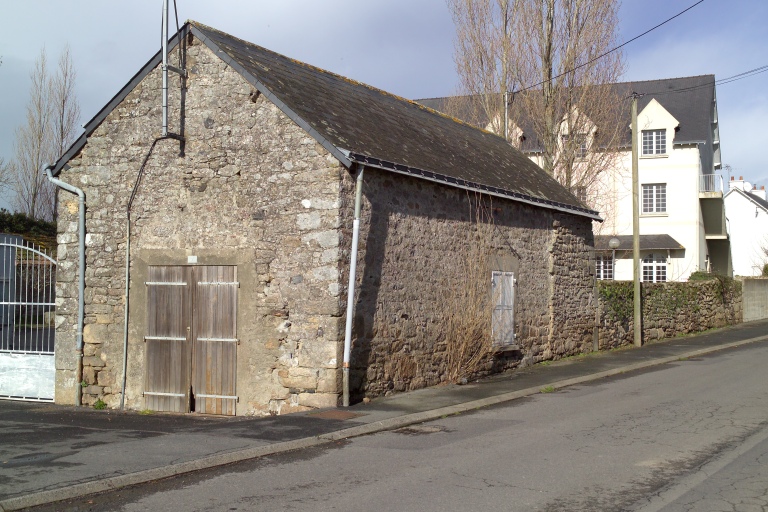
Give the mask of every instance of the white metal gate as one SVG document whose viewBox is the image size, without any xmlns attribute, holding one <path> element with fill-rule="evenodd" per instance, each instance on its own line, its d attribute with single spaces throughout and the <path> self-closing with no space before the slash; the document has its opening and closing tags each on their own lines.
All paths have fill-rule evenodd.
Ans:
<svg viewBox="0 0 768 512">
<path fill-rule="evenodd" d="M 0 234 L 0 399 L 39 401 L 50 401 L 54 400 L 55 374 L 54 350 L 55 334 L 55 296 L 56 260 L 35 244 L 23 240 L 20 236 Z"/>
</svg>

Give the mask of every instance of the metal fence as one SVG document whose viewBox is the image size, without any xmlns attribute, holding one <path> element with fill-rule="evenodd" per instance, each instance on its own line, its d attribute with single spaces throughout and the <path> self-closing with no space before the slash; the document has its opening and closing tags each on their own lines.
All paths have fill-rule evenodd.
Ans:
<svg viewBox="0 0 768 512">
<path fill-rule="evenodd" d="M 55 300 L 56 260 L 34 244 L 14 235 L 0 235 L 0 351 L 28 353 L 49 354 L 54 353 L 55 329 Z"/>
<path fill-rule="evenodd" d="M 704 174 L 700 176 L 700 182 L 699 193 L 723 193 L 724 189 L 723 182 L 723 176 L 716 174 Z"/>
</svg>

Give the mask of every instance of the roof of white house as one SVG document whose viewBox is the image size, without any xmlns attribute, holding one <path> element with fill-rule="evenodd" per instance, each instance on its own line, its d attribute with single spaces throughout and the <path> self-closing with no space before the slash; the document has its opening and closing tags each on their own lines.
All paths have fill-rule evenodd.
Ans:
<svg viewBox="0 0 768 512">
<path fill-rule="evenodd" d="M 197 38 L 320 143 L 347 167 L 357 163 L 465 189 L 478 191 L 542 207 L 566 212 L 599 220 L 598 212 L 586 208 L 565 188 L 502 138 L 459 121 L 416 103 L 364 84 L 289 58 L 193 21 L 188 21 L 179 33 L 185 37 L 188 33 Z M 53 169 L 56 174 L 85 146 L 88 137 L 106 117 L 148 73 L 158 66 L 162 56 L 158 52 L 131 80 L 85 127 L 85 132 L 59 160 Z M 173 45 L 180 39 L 178 33 L 172 40 Z"/>
<path fill-rule="evenodd" d="M 715 75 L 702 75 L 697 76 L 630 82 L 622 82 L 594 87 L 610 87 L 615 100 L 624 102 L 626 108 L 620 108 L 619 122 L 624 126 L 619 143 L 622 147 L 631 145 L 631 129 L 630 97 L 634 92 L 642 95 L 638 101 L 638 112 L 642 111 L 654 98 L 680 123 L 673 142 L 679 144 L 712 142 L 711 128 L 713 103 L 715 99 Z M 520 147 L 525 152 L 539 152 L 542 146 L 537 138 L 530 119 L 526 119 L 526 113 L 520 108 L 511 108 L 510 113 L 511 119 L 522 131 L 525 138 Z M 424 105 L 437 110 L 445 111 L 448 106 L 449 98 L 443 97 L 415 100 Z M 485 126 L 490 122 L 486 119 L 471 119 L 470 111 L 475 115 L 483 109 L 464 108 L 466 116 L 459 111 L 458 115 L 466 121 Z M 539 90 L 534 89 L 517 94 L 540 94 Z M 585 115 L 589 118 L 588 106 Z M 601 99 L 606 96 L 600 93 Z M 598 136 L 601 131 L 598 125 Z"/>
<path fill-rule="evenodd" d="M 640 250 L 679 250 L 684 248 L 680 243 L 668 234 L 650 234 L 646 235 L 640 235 Z M 633 250 L 633 239 L 632 235 L 620 235 L 616 236 L 606 235 L 595 236 L 595 250 L 600 251 L 612 251 L 609 245 L 609 241 L 613 238 L 618 238 L 620 245 L 615 249 L 621 251 L 629 251 Z"/>
<path fill-rule="evenodd" d="M 725 194 L 724 198 L 730 197 L 733 193 L 737 193 L 738 195 L 743 197 L 752 202 L 757 206 L 763 209 L 768 213 L 768 201 L 765 200 L 747 191 L 744 191 L 738 188 L 732 188 Z"/>
</svg>

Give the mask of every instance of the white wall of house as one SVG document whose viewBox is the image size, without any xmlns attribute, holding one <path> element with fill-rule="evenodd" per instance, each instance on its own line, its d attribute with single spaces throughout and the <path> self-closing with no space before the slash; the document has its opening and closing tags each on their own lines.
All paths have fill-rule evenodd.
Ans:
<svg viewBox="0 0 768 512">
<path fill-rule="evenodd" d="M 764 248 L 768 248 L 768 209 L 750 199 L 750 194 L 765 200 L 766 190 L 754 190 L 751 184 L 740 179 L 731 181 L 729 191 L 724 198 L 726 213 L 730 229 L 733 265 L 734 275 L 747 276 L 757 276 L 761 275 L 763 265 L 768 262 L 768 257 L 765 253 Z"/>
<path fill-rule="evenodd" d="M 668 234 L 683 246 L 685 250 L 661 251 L 642 251 L 641 258 L 651 253 L 667 256 L 667 280 L 681 281 L 687 279 L 691 272 L 706 268 L 706 258 L 707 252 L 702 215 L 700 209 L 698 192 L 700 169 L 700 157 L 698 146 L 681 147 L 668 145 L 668 152 L 664 155 L 639 158 L 640 235 Z M 613 174 L 616 201 L 615 210 L 606 222 L 610 223 L 601 229 L 601 233 L 607 235 L 632 235 L 631 151 L 625 151 L 622 157 L 621 168 Z M 666 207 L 664 212 L 643 213 L 643 185 L 663 185 L 666 190 Z M 615 269 L 615 280 L 631 280 L 633 276 L 631 252 L 625 254 L 617 253 Z"/>
<path fill-rule="evenodd" d="M 640 235 L 668 234 L 683 246 L 685 250 L 661 251 L 641 251 L 641 259 L 651 253 L 667 257 L 667 280 L 685 281 L 692 272 L 706 268 L 707 249 L 702 215 L 699 200 L 699 182 L 702 171 L 700 144 L 674 144 L 675 129 L 680 123 L 654 99 L 638 114 L 639 182 L 640 217 Z M 625 148 L 614 170 L 606 173 L 599 187 L 593 194 L 593 199 L 605 220 L 603 224 L 595 226 L 596 233 L 602 235 L 632 235 L 632 159 L 631 148 Z M 661 185 L 666 192 L 666 201 L 662 211 L 643 212 L 643 184 L 658 190 Z M 661 153 L 643 154 L 643 130 L 662 131 L 665 136 L 665 148 Z M 629 280 L 633 279 L 632 256 L 630 252 L 617 252 L 614 273 L 616 280 Z"/>
<path fill-rule="evenodd" d="M 680 121 L 670 114 L 656 99 L 652 99 L 638 115 L 638 127 L 639 169 L 640 235 L 668 234 L 685 248 L 681 250 L 641 251 L 641 259 L 650 254 L 665 256 L 667 262 L 666 277 L 667 281 L 685 281 L 695 271 L 709 269 L 707 240 L 699 193 L 702 174 L 712 174 L 720 164 L 719 133 L 717 125 L 716 103 L 712 107 L 711 127 L 716 144 L 699 141 L 675 141 Z M 595 187 L 588 194 L 588 204 L 599 211 L 605 222 L 593 224 L 595 235 L 632 235 L 632 166 L 631 147 L 622 150 L 613 169 L 603 173 Z M 662 211 L 643 212 L 643 186 L 663 186 L 666 193 L 666 204 Z M 615 256 L 614 279 L 629 280 L 633 279 L 632 253 L 618 251 Z M 657 153 L 657 138 L 648 150 L 653 154 L 643 154 L 643 131 L 664 133 L 665 146 L 663 150 Z M 540 153 L 528 153 L 530 159 L 541 166 L 543 162 Z M 511 134 L 523 133 L 516 125 L 510 124 Z M 764 241 L 768 247 L 768 236 Z"/>
</svg>

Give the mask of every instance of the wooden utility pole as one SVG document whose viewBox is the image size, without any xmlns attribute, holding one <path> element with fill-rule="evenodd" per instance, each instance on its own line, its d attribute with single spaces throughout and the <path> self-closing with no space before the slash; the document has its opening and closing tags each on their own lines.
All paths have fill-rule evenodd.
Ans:
<svg viewBox="0 0 768 512">
<path fill-rule="evenodd" d="M 639 173 L 638 169 L 639 165 L 638 144 L 639 135 L 637 123 L 637 100 L 639 96 L 636 92 L 632 94 L 631 114 L 632 152 L 632 187 L 633 209 L 633 273 L 634 295 L 634 344 L 639 347 L 642 346 L 642 320 L 641 299 L 640 276 L 640 258 L 639 215 Z"/>
<path fill-rule="evenodd" d="M 504 106 L 504 137 L 507 142 L 509 142 L 509 93 L 506 89 L 503 96 Z"/>
</svg>

